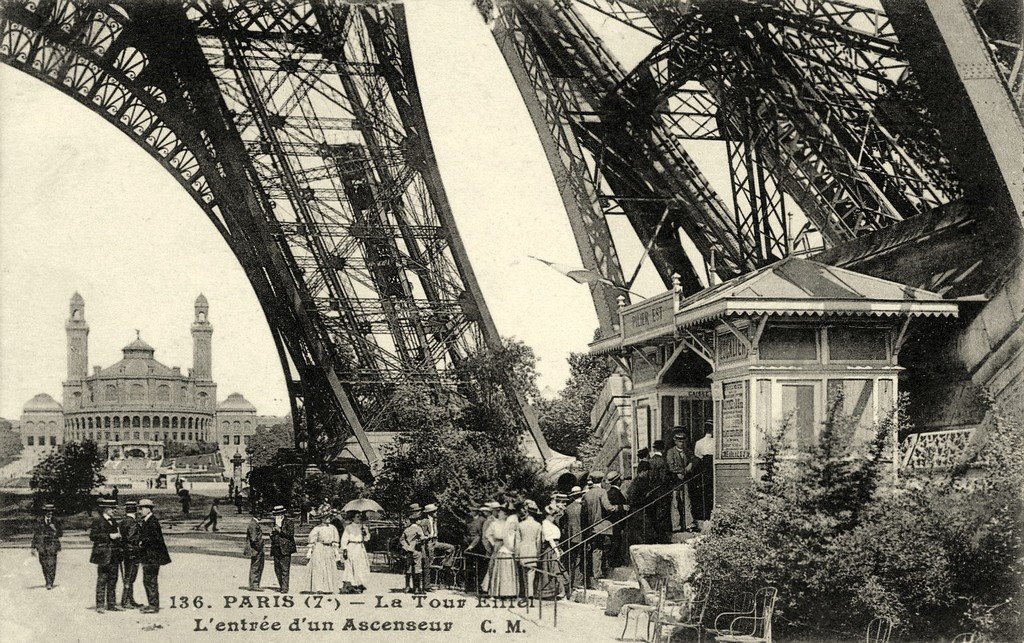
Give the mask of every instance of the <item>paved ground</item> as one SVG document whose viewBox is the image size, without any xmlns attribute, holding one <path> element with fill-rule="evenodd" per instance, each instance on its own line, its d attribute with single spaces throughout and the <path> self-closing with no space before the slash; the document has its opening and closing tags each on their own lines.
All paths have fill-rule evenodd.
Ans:
<svg viewBox="0 0 1024 643">
<path fill-rule="evenodd" d="M 403 584 L 400 576 L 375 573 L 367 593 L 361 596 L 333 595 L 321 598 L 300 593 L 308 578 L 305 566 L 292 565 L 292 593 L 286 596 L 270 591 L 252 594 L 240 588 L 246 583 L 248 562 L 243 559 L 200 553 L 172 552 L 173 563 L 160 572 L 162 611 L 154 616 L 131 611 L 99 614 L 94 611 L 95 567 L 88 563 L 89 549 L 70 549 L 60 554 L 56 587 L 50 591 L 44 590 L 39 565 L 26 548 L 0 549 L 0 641 L 7 643 L 44 640 L 76 641 L 193 641 L 215 636 L 218 622 L 229 628 L 254 623 L 280 623 L 281 631 L 224 632 L 234 640 L 259 641 L 295 640 L 309 636 L 316 623 L 333 622 L 333 639 L 339 635 L 374 640 L 402 640 L 487 641 L 513 639 L 519 641 L 584 641 L 591 643 L 614 640 L 622 628 L 620 620 L 604 616 L 599 607 L 559 601 L 557 630 L 553 625 L 551 603 L 545 604 L 542 619 L 536 608 L 478 606 L 476 598 L 442 590 L 429 594 L 427 600 L 445 601 L 455 607 L 417 607 L 409 595 L 392 591 Z M 346 631 L 345 627 L 395 627 L 395 621 L 419 627 L 421 623 L 450 628 L 449 632 L 370 631 Z M 263 584 L 276 585 L 269 558 Z M 386 606 L 397 600 L 402 607 L 376 607 L 378 595 Z M 140 578 L 136 587 L 136 598 L 145 597 Z M 267 607 L 258 607 L 256 600 L 267 600 Z M 188 597 L 189 607 L 182 607 L 182 597 Z M 197 596 L 201 598 L 201 607 L 195 607 Z"/>
</svg>

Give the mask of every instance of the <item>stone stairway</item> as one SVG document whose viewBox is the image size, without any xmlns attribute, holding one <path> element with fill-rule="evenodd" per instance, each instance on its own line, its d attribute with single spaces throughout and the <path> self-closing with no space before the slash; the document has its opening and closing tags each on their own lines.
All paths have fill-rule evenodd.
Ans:
<svg viewBox="0 0 1024 643">
<path fill-rule="evenodd" d="M 617 616 L 622 605 L 630 603 L 644 603 L 644 598 L 637 580 L 635 570 L 629 565 L 612 569 L 606 578 L 597 580 L 599 589 L 574 589 L 570 597 L 571 601 L 578 603 L 595 605 L 604 609 L 606 615 Z"/>
</svg>

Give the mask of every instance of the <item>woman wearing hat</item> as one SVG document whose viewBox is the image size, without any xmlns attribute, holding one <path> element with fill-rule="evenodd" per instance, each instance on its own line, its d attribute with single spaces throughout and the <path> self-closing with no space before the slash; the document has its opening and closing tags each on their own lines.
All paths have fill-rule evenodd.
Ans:
<svg viewBox="0 0 1024 643">
<path fill-rule="evenodd" d="M 320 523 L 311 530 L 308 537 L 308 544 L 306 554 L 309 559 L 310 579 L 310 591 L 316 593 L 334 593 L 334 588 L 339 587 L 336 562 L 340 559 L 339 546 L 339 536 L 337 530 L 331 523 L 332 514 L 328 511 L 321 510 L 313 514 L 313 518 Z"/>
<path fill-rule="evenodd" d="M 364 591 L 369 580 L 370 570 L 369 560 L 365 547 L 370 538 L 370 532 L 364 521 L 364 514 L 360 512 L 352 512 L 352 520 L 345 527 L 341 537 L 341 551 L 345 562 L 342 574 L 343 592 L 350 593 L 360 593 Z"/>
<path fill-rule="evenodd" d="M 517 530 L 517 523 L 513 524 L 508 521 L 509 516 L 513 514 L 513 508 L 507 505 L 502 505 L 497 508 L 497 518 L 488 526 L 488 533 L 484 536 L 492 543 L 493 551 L 490 568 L 484 580 L 484 586 L 488 594 L 493 597 L 517 597 L 519 590 L 514 555 Z"/>
<path fill-rule="evenodd" d="M 541 599 L 552 599 L 560 597 L 562 593 L 561 578 L 562 568 L 559 561 L 562 555 L 560 547 L 561 531 L 557 525 L 562 513 L 561 509 L 554 503 L 545 508 L 546 517 L 541 524 L 541 545 L 540 568 L 546 573 L 540 574 L 538 581 Z"/>
</svg>

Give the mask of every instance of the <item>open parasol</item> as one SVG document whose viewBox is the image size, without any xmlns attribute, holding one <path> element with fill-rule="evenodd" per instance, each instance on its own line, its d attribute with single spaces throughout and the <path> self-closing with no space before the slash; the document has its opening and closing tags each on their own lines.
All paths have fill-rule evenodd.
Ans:
<svg viewBox="0 0 1024 643">
<path fill-rule="evenodd" d="M 346 503 L 342 509 L 343 512 L 355 511 L 360 512 L 368 511 L 383 512 L 383 508 L 376 502 L 370 499 L 364 498 L 359 498 Z"/>
</svg>

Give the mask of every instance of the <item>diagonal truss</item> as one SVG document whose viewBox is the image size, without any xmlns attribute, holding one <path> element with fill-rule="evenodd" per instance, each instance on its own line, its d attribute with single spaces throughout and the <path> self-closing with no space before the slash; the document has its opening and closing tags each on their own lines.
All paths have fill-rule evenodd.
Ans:
<svg viewBox="0 0 1024 643">
<path fill-rule="evenodd" d="M 517 0 L 501 6 L 492 28 L 499 43 L 518 28 L 520 53 L 510 66 L 547 66 L 549 76 L 565 81 L 558 85 L 535 73 L 533 85 L 520 90 L 540 96 L 538 102 L 564 106 L 548 114 L 548 124 L 574 132 L 578 147 L 589 152 L 608 186 L 644 183 L 650 197 L 690 201 L 669 219 L 671 229 L 685 231 L 703 256 L 705 265 L 725 277 L 797 252 L 813 252 L 848 241 L 934 209 L 962 197 L 962 187 L 946 156 L 918 85 L 885 13 L 867 4 L 834 0 L 694 0 L 688 3 L 665 0 Z M 728 210 L 696 168 L 687 164 L 681 142 L 689 139 L 722 140 L 725 146 L 731 186 Z M 626 72 L 587 24 L 593 19 L 617 21 L 656 41 L 650 55 Z M 604 214 L 626 213 L 642 240 L 662 217 L 658 210 L 631 205 Z M 651 256 L 672 257 L 672 240 L 664 239 Z M 787 210 L 787 196 L 799 209 Z M 668 270 L 656 260 L 663 277 Z"/>
<path fill-rule="evenodd" d="M 190 193 L 226 240 L 248 276 L 267 317 L 283 365 L 297 423 L 296 444 L 326 458 L 340 451 L 348 435 L 355 435 L 369 463 L 377 459 L 364 431 L 379 428 L 394 388 L 407 382 L 455 391 L 460 385 L 454 369 L 471 350 L 500 342 L 463 248 L 441 182 L 419 101 L 402 6 L 321 2 L 258 2 L 114 3 L 73 0 L 27 0 L 0 5 L 0 60 L 42 80 L 92 109 L 140 144 Z M 544 457 L 550 452 L 521 399 L 522 421 Z"/>
</svg>

